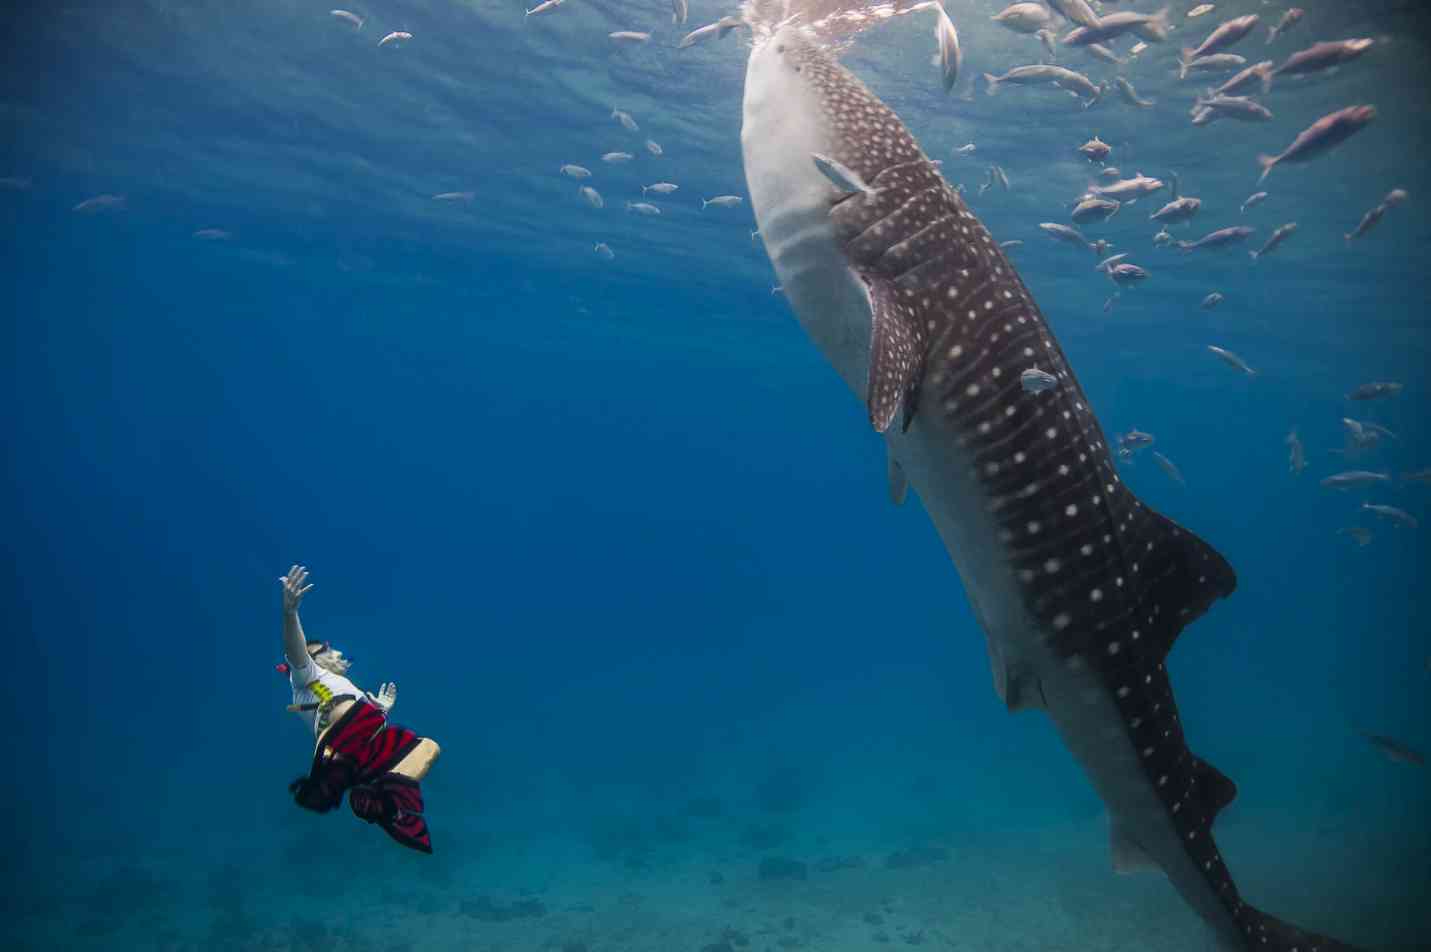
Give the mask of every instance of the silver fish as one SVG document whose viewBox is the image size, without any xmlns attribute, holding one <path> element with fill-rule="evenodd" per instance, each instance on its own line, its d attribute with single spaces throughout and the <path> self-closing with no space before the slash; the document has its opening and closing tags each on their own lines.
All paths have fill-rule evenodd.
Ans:
<svg viewBox="0 0 1431 952">
<path fill-rule="evenodd" d="M 652 38 L 649 32 L 620 30 L 608 33 L 609 38 L 617 43 L 637 45 L 646 43 Z"/>
<path fill-rule="evenodd" d="M 689 13 L 688 4 L 688 0 L 672 0 L 672 23 L 675 25 L 683 25 L 687 22 Z"/>
<path fill-rule="evenodd" d="M 712 38 L 721 39 L 737 27 L 743 25 L 743 21 L 739 17 L 727 16 L 718 21 L 700 27 L 684 36 L 678 43 L 678 48 L 685 49 Z"/>
<path fill-rule="evenodd" d="M 608 244 L 601 242 L 594 245 L 594 250 L 597 255 L 608 261 L 614 260 L 615 254 Z"/>
<path fill-rule="evenodd" d="M 1235 226 L 1219 229 L 1208 234 L 1194 242 L 1182 241 L 1177 242 L 1179 249 L 1185 252 L 1200 249 L 1219 249 L 1244 240 L 1254 232 L 1254 228 L 1246 226 Z"/>
<path fill-rule="evenodd" d="M 942 6 L 936 6 L 935 36 L 937 44 L 942 86 L 946 94 L 952 90 L 958 79 L 962 61 L 962 56 L 957 31 Z"/>
<path fill-rule="evenodd" d="M 1036 367 L 1030 367 L 1020 373 L 1020 383 L 1024 392 L 1031 394 L 1043 393 L 1056 388 L 1058 381 L 1054 375 Z"/>
<path fill-rule="evenodd" d="M 1220 347 L 1208 345 L 1208 350 L 1230 366 L 1249 376 L 1255 376 L 1257 372 L 1253 369 L 1237 354 Z"/>
<path fill-rule="evenodd" d="M 1214 291 L 1205 296 L 1200 303 L 1201 310 L 1211 310 L 1217 307 L 1224 299 L 1224 295 L 1220 292 Z"/>
<path fill-rule="evenodd" d="M 1368 37 L 1353 39 L 1318 43 L 1291 56 L 1280 66 L 1273 71 L 1273 76 L 1288 75 L 1302 75 L 1329 69 L 1360 57 L 1363 53 L 1374 45 L 1374 41 Z"/>
<path fill-rule="evenodd" d="M 649 192 L 653 192 L 659 195 L 665 195 L 673 193 L 680 188 L 677 184 L 666 182 L 660 182 L 649 185 L 643 185 L 642 190 L 643 196 Z"/>
<path fill-rule="evenodd" d="M 1093 43 L 1085 46 L 1085 51 L 1096 59 L 1108 63 L 1116 65 L 1124 65 L 1128 60 L 1118 56 L 1112 49 L 1101 43 Z"/>
<path fill-rule="evenodd" d="M 725 208 L 726 207 L 735 207 L 743 202 L 743 197 L 734 195 L 719 195 L 708 200 L 702 199 L 701 207 L 703 211 L 708 205 Z"/>
<path fill-rule="evenodd" d="M 1382 473 L 1358 470 L 1353 470 L 1340 473 L 1327 477 L 1320 481 L 1320 485 L 1325 488 L 1342 489 L 1361 488 L 1371 485 L 1388 483 L 1392 480 L 1389 475 Z"/>
<path fill-rule="evenodd" d="M 1128 257 L 1129 253 L 1126 252 L 1111 256 L 1100 261 L 1096 264 L 1094 270 L 1105 272 Z"/>
<path fill-rule="evenodd" d="M 1287 952 L 1296 941 L 1336 948 L 1325 938 L 1304 934 L 1242 902 L 1216 844 L 1211 821 L 1233 797 L 1234 784 L 1187 748 L 1164 660 L 1175 635 L 1236 586 L 1235 572 L 1210 546 L 1137 501 L 1124 484 L 1081 388 L 1028 289 L 982 224 L 927 159 L 898 117 L 795 23 L 757 29 L 746 72 L 741 140 L 752 205 L 772 263 L 796 318 L 858 399 L 946 544 L 986 636 L 996 692 L 1010 709 L 1039 709 L 1048 716 L 1108 807 L 1115 868 L 1159 867 L 1226 949 L 1251 950 L 1247 935 L 1270 938 L 1258 948 Z M 834 157 L 880 191 L 833 201 L 827 181 L 808 159 L 813 152 Z M 1029 401 L 1009 368 L 1028 367 L 1026 352 L 1060 378 L 1056 390 Z"/>
<path fill-rule="evenodd" d="M 1293 6 L 1287 10 L 1276 24 L 1269 27 L 1269 34 L 1265 44 L 1269 45 L 1303 18 L 1304 10 Z"/>
<path fill-rule="evenodd" d="M 1297 223 L 1291 222 L 1277 227 L 1262 248 L 1248 252 L 1253 261 L 1257 261 L 1275 249 L 1297 230 Z"/>
<path fill-rule="evenodd" d="M 1401 382 L 1381 381 L 1372 381 L 1358 386 L 1346 394 L 1346 399 L 1351 400 L 1363 401 L 1388 396 L 1395 396 L 1403 390 L 1404 386 Z"/>
<path fill-rule="evenodd" d="M 1182 49 L 1183 60 L 1192 60 L 1224 50 L 1234 45 L 1249 34 L 1261 19 L 1256 13 L 1224 21 L 1196 47 Z"/>
<path fill-rule="evenodd" d="M 455 191 L 433 194 L 432 200 L 451 202 L 460 202 L 464 203 L 473 201 L 475 197 L 475 193 L 471 191 Z"/>
<path fill-rule="evenodd" d="M 1121 201 L 1129 202 L 1167 187 L 1163 181 L 1152 177 L 1144 176 L 1141 172 L 1137 172 L 1134 177 L 1122 179 L 1107 185 L 1097 185 L 1089 187 L 1089 192 L 1099 197 L 1117 199 Z"/>
<path fill-rule="evenodd" d="M 1239 69 L 1247 63 L 1246 58 L 1236 54 L 1216 53 L 1203 56 L 1190 60 L 1182 60 L 1179 64 L 1179 79 L 1185 79 L 1189 73 L 1200 72 L 1206 73 L 1217 72 L 1226 72 Z"/>
<path fill-rule="evenodd" d="M 1149 218 L 1167 224 L 1174 224 L 1187 222 L 1197 214 L 1202 203 L 1200 199 L 1188 196 L 1184 196 L 1172 200 L 1150 215 Z"/>
<path fill-rule="evenodd" d="M 983 74 L 986 84 L 986 93 L 991 96 L 996 95 L 1001 85 L 1008 84 L 1028 86 L 1046 84 L 1054 85 L 1085 100 L 1085 108 L 1101 98 L 1102 88 L 1080 73 L 1061 67 L 1044 64 L 1015 67 L 999 77 L 988 73 Z"/>
<path fill-rule="evenodd" d="M 600 209 L 604 207 L 604 200 L 600 193 L 593 187 L 584 185 L 579 188 L 579 193 L 583 199 L 594 208 Z"/>
<path fill-rule="evenodd" d="M 192 237 L 205 241 L 225 241 L 232 238 L 232 234 L 226 230 L 215 228 L 203 228 L 192 233 Z"/>
<path fill-rule="evenodd" d="M 1098 26 L 1099 19 L 1086 0 L 1047 0 L 1049 6 L 1068 20 L 1076 25 L 1094 28 Z"/>
<path fill-rule="evenodd" d="M 1209 3 L 1202 3 L 1192 8 L 1187 14 L 1187 18 L 1191 19 L 1199 17 L 1211 12 L 1215 9 L 1215 4 Z"/>
<path fill-rule="evenodd" d="M 334 9 L 329 11 L 331 16 L 348 24 L 356 30 L 361 30 L 364 24 L 364 19 L 349 11 L 342 9 Z"/>
<path fill-rule="evenodd" d="M 1259 86 L 1264 94 L 1270 90 L 1274 60 L 1264 60 L 1243 69 L 1214 89 L 1215 96 L 1230 96 L 1246 92 L 1255 86 Z"/>
<path fill-rule="evenodd" d="M 1412 515 L 1401 509 L 1393 506 L 1362 502 L 1361 509 L 1371 513 L 1385 520 L 1414 529 L 1419 527 L 1419 523 Z"/>
<path fill-rule="evenodd" d="M 127 200 L 124 195 L 107 194 L 98 195 L 82 201 L 72 207 L 72 211 L 83 214 L 93 214 L 106 211 L 119 211 L 126 208 Z"/>
<path fill-rule="evenodd" d="M 874 190 L 860 178 L 858 174 L 833 158 L 818 154 L 812 154 L 812 159 L 817 169 L 838 189 L 844 193 L 861 193 L 871 197 Z"/>
<path fill-rule="evenodd" d="M 971 142 L 953 150 L 955 155 L 969 155 L 975 152 L 977 147 L 975 143 Z"/>
<path fill-rule="evenodd" d="M 413 35 L 409 32 L 403 31 L 395 31 L 389 33 L 380 40 L 378 44 L 379 48 L 390 44 L 399 46 L 413 39 Z"/>
<path fill-rule="evenodd" d="M 525 11 L 526 16 L 542 15 L 553 11 L 559 7 L 565 0 L 544 0 L 532 8 Z"/>
<path fill-rule="evenodd" d="M 573 164 L 566 164 L 561 166 L 560 173 L 574 179 L 582 179 L 589 178 L 592 174 L 590 170 L 582 166 Z"/>
<path fill-rule="evenodd" d="M 1134 452 L 1140 449 L 1154 445 L 1155 437 L 1151 434 L 1134 428 L 1118 436 L 1119 446 Z"/>
<path fill-rule="evenodd" d="M 1104 43 L 1128 32 L 1133 32 L 1148 42 L 1162 42 L 1167 39 L 1170 27 L 1167 7 L 1154 14 L 1143 14 L 1126 11 L 1116 12 L 1099 18 L 1095 27 L 1079 26 L 1061 38 L 1061 43 L 1070 46 L 1085 46 L 1095 43 Z"/>
<path fill-rule="evenodd" d="M 1270 121 L 1273 117 L 1272 112 L 1265 107 L 1250 98 L 1219 95 L 1212 90 L 1205 96 L 1199 96 L 1195 101 L 1195 109 L 1209 109 L 1217 116 L 1223 116 L 1244 121 Z"/>
<path fill-rule="evenodd" d="M 1153 242 L 1156 247 L 1163 247 L 1173 243 L 1174 239 L 1173 235 L 1164 227 L 1157 232 L 1153 237 Z"/>
<path fill-rule="evenodd" d="M 1259 155 L 1257 160 L 1262 170 L 1258 182 L 1265 179 L 1274 166 L 1286 162 L 1304 162 L 1323 154 L 1346 140 L 1366 126 L 1376 115 L 1375 106 L 1358 105 L 1345 108 L 1322 117 L 1297 136 L 1295 140 L 1281 153 L 1275 156 Z"/>
<path fill-rule="evenodd" d="M 1120 262 L 1105 269 L 1105 274 L 1116 284 L 1121 287 L 1129 286 L 1147 279 L 1150 275 L 1146 270 L 1135 264 L 1124 262 Z"/>
<path fill-rule="evenodd" d="M 606 153 L 601 156 L 601 160 L 609 164 L 618 164 L 628 162 L 635 158 L 632 153 L 621 151 L 614 151 Z"/>
<path fill-rule="evenodd" d="M 628 201 L 625 206 L 627 211 L 636 213 L 645 216 L 657 216 L 661 214 L 661 210 L 657 206 L 644 202 L 632 202 Z"/>
<path fill-rule="evenodd" d="M 1096 136 L 1077 147 L 1077 151 L 1093 162 L 1103 162 L 1111 152 L 1111 146 Z"/>
<path fill-rule="evenodd" d="M 1040 3 L 1020 2 L 1011 5 L 991 17 L 993 21 L 1012 31 L 1032 35 L 1047 27 L 1051 21 L 1051 16 L 1047 8 Z"/>
<path fill-rule="evenodd" d="M 1105 221 L 1117 214 L 1121 207 L 1121 202 L 1090 195 L 1080 200 L 1073 209 L 1070 217 L 1074 222 L 1082 224 Z"/>
<path fill-rule="evenodd" d="M 633 132 L 639 131 L 639 126 L 635 119 L 627 112 L 619 109 L 612 109 L 611 118 L 615 119 L 627 130 Z"/>
<path fill-rule="evenodd" d="M 1241 205 L 1240 211 L 1244 213 L 1250 208 L 1259 204 L 1268 197 L 1268 193 L 1264 191 L 1258 191 L 1249 196 Z"/>
<path fill-rule="evenodd" d="M 1294 476 L 1298 475 L 1306 468 L 1305 450 L 1296 429 L 1294 427 L 1283 440 L 1288 447 L 1289 463 L 1289 471 Z"/>
<path fill-rule="evenodd" d="M 1176 483 L 1180 486 L 1186 486 L 1186 481 L 1177 466 L 1169 459 L 1158 451 L 1154 450 L 1151 454 L 1158 466 Z"/>
<path fill-rule="evenodd" d="M 1007 251 L 1015 249 L 1023 245 L 1023 241 L 1019 239 L 1012 239 L 1000 242 L 1000 247 Z"/>
<path fill-rule="evenodd" d="M 1107 166 L 1099 170 L 1099 177 L 1105 181 L 1115 181 L 1121 178 L 1121 170 L 1117 167 L 1111 166 Z"/>
<path fill-rule="evenodd" d="M 1044 222 L 1037 226 L 1053 239 L 1085 249 L 1094 249 L 1094 244 L 1075 228 L 1060 223 Z M 1094 253 L 1101 253 L 1099 250 Z"/>
<path fill-rule="evenodd" d="M 1365 214 L 1353 232 L 1344 234 L 1344 240 L 1349 242 L 1362 236 L 1378 223 L 1387 211 L 1391 208 L 1405 200 L 1407 193 L 1400 189 L 1393 189 L 1380 203 Z"/>
<path fill-rule="evenodd" d="M 1155 101 L 1140 98 L 1132 84 L 1125 77 L 1119 76 L 1114 78 L 1114 84 L 1122 99 L 1130 105 L 1140 108 L 1149 108 L 1155 105 Z"/>
<path fill-rule="evenodd" d="M 660 157 L 665 153 L 660 144 L 650 139 L 644 141 L 644 146 L 648 153 L 656 157 Z"/>
</svg>

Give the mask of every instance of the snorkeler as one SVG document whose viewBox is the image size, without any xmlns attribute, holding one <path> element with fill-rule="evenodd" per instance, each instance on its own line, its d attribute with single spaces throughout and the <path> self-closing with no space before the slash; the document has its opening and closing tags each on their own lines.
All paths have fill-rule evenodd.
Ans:
<svg viewBox="0 0 1431 952">
<path fill-rule="evenodd" d="M 295 564 L 280 581 L 282 586 L 284 663 L 277 670 L 290 676 L 294 702 L 287 709 L 305 718 L 318 738 L 310 774 L 291 782 L 289 789 L 299 806 L 325 814 L 340 804 L 345 791 L 354 814 L 370 823 L 378 823 L 397 843 L 428 854 L 432 851 L 419 782 L 425 777 L 441 751 L 436 742 L 390 722 L 386 718 L 396 699 L 396 684 L 382 684 L 377 695 L 367 694 L 345 676 L 352 663 L 327 642 L 307 641 L 299 619 L 298 607 L 311 586 L 306 568 Z"/>
</svg>

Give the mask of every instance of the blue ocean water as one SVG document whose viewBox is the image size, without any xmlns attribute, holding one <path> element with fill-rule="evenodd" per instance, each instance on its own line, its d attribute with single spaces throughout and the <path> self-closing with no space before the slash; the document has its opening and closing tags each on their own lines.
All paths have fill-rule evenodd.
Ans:
<svg viewBox="0 0 1431 952">
<path fill-rule="evenodd" d="M 889 504 L 882 440 L 790 315 L 745 205 L 701 209 L 700 198 L 746 193 L 739 138 L 747 32 L 679 50 L 682 33 L 734 11 L 700 0 L 677 28 L 665 2 L 574 1 L 529 18 L 519 2 L 373 2 L 357 31 L 315 2 L 126 2 L 7 5 L 0 172 L 8 313 L 4 526 L 11 581 L 5 712 L 19 731 L 6 819 L 6 930 L 17 947 L 69 949 L 586 949 L 596 952 L 930 945 L 955 949 L 1210 949 L 1199 922 L 1161 877 L 1113 875 L 1101 802 L 1041 714 L 1005 712 L 960 581 L 918 503 Z M 1208 540 L 1238 569 L 1239 590 L 1184 633 L 1168 662 L 1191 747 L 1239 784 L 1217 834 L 1244 896 L 1270 912 L 1372 949 L 1425 948 L 1431 863 L 1426 769 L 1384 757 L 1359 731 L 1431 749 L 1425 481 L 1339 494 L 1317 481 L 1350 466 L 1400 474 L 1431 466 L 1428 432 L 1428 37 L 1419 3 L 1318 1 L 1265 55 L 1280 59 L 1319 40 L 1374 37 L 1373 50 L 1332 74 L 1273 85 L 1270 123 L 1188 125 L 1195 84 L 1176 80 L 1175 53 L 1231 15 L 1280 16 L 1284 5 L 1235 0 L 1194 21 L 1175 3 L 1173 38 L 1117 68 L 1062 50 L 1059 59 L 1099 80 L 1125 74 L 1156 106 L 1138 111 L 1112 97 L 1086 111 L 1058 91 L 985 88 L 971 78 L 1039 59 L 1040 43 L 989 22 L 1002 4 L 955 0 L 966 78 L 942 95 L 927 14 L 897 17 L 857 37 L 843 60 L 894 108 L 1001 241 L 1052 324 L 1107 433 L 1146 429 L 1187 479 L 1179 487 L 1143 451 L 1122 473 L 1143 500 Z M 424 786 L 436 853 L 407 853 L 349 816 L 300 812 L 283 787 L 308 767 L 312 741 L 284 705 L 277 578 L 296 560 L 314 570 L 304 626 L 345 648 L 359 685 L 400 684 L 395 719 L 439 740 L 445 752 Z M 1073 148 L 1096 132 L 1125 174 L 1178 175 L 1205 203 L 1187 238 L 1230 223 L 1300 228 L 1265 261 L 1153 248 L 1149 197 L 1091 228 L 1152 273 L 1113 304 L 1091 256 L 1044 238 L 1096 172 Z M 1277 152 L 1320 115 L 1358 102 L 1377 105 L 1376 121 L 1325 158 L 1272 170 L 1261 206 L 1237 211 L 1257 186 L 1256 154 Z M 1376 421 L 1397 435 L 1349 460 L 1342 417 Z M 1411 197 L 1354 244 L 1341 237 L 1394 187 Z M 652 218 L 623 208 L 662 179 L 681 185 Z M 1399 396 L 1353 405 L 1343 395 L 1371 379 L 1404 382 Z M 587 165 L 606 207 L 590 208 L 559 166 Z M 805 880 L 762 880 L 759 865 L 776 857 L 809 865 Z M 1400 506 L 1423 524 L 1402 529 L 1358 509 L 1362 501 Z M 1307 447 L 1307 472 L 1289 474 L 1283 437 L 1295 427 Z M 1207 354 L 1208 343 L 1235 350 L 1260 372 L 1247 379 Z M 1012 187 L 978 194 L 990 163 L 1005 168 Z M 614 46 L 612 30 L 651 30 L 649 44 Z M 1262 57 L 1263 27 L 1236 50 Z M 1370 528 L 1365 547 L 1338 530 Z"/>
</svg>

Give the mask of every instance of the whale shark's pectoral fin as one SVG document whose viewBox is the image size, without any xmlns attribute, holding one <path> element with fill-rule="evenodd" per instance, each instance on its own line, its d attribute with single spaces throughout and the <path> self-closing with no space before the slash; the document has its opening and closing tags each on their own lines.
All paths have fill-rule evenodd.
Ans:
<svg viewBox="0 0 1431 952">
<path fill-rule="evenodd" d="M 1110 823 L 1109 838 L 1113 869 L 1116 873 L 1125 874 L 1148 872 L 1162 872 L 1161 868 L 1149 854 L 1114 823 Z"/>
<path fill-rule="evenodd" d="M 905 411 L 904 429 L 912 422 L 914 396 L 922 373 L 926 335 L 909 307 L 900 303 L 894 288 L 883 280 L 866 278 L 872 318 L 867 401 L 870 422 L 877 432 L 886 432 L 901 409 Z"/>
<path fill-rule="evenodd" d="M 902 468 L 894 456 L 892 449 L 887 449 L 887 470 L 890 499 L 897 506 L 903 505 L 908 493 L 908 480 Z"/>
</svg>

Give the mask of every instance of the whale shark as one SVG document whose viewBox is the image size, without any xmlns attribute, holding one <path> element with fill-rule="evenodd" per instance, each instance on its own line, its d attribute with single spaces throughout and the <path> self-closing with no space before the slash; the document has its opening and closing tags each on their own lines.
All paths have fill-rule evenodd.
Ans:
<svg viewBox="0 0 1431 952">
<path fill-rule="evenodd" d="M 906 486 L 918 495 L 949 553 L 985 636 L 995 691 L 1010 710 L 1044 711 L 1102 799 L 1109 814 L 1112 863 L 1116 871 L 1160 870 L 1210 930 L 1218 949 L 1279 952 L 1341 952 L 1352 947 L 1280 920 L 1244 902 L 1212 834 L 1215 819 L 1237 794 L 1233 781 L 1187 747 L 1165 660 L 1179 634 L 1237 587 L 1236 572 L 1209 543 L 1145 505 L 1120 480 L 1107 439 L 1047 320 L 1003 251 L 918 145 L 899 117 L 843 65 L 800 17 L 769 23 L 746 12 L 754 37 L 745 78 L 741 140 L 748 191 L 768 256 L 800 325 L 864 406 L 888 447 L 892 499 L 902 501 Z M 1020 375 L 1032 367 L 1053 376 L 1055 385 L 1025 391 Z"/>
</svg>

